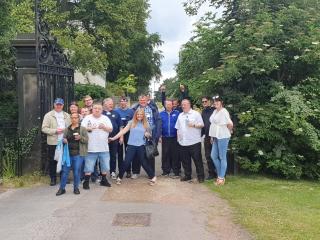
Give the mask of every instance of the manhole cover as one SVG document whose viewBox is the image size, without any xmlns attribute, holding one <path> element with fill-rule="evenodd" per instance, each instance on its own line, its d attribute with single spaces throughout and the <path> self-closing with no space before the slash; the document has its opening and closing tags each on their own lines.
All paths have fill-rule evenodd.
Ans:
<svg viewBox="0 0 320 240">
<path fill-rule="evenodd" d="M 145 227 L 150 226 L 151 220 L 151 213 L 119 213 L 114 217 L 112 225 L 114 226 L 133 227 Z"/>
</svg>

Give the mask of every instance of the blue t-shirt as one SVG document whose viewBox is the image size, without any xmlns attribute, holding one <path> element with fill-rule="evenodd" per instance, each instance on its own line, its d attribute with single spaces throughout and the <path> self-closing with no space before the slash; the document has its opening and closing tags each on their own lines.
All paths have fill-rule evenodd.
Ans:
<svg viewBox="0 0 320 240">
<path fill-rule="evenodd" d="M 146 130 L 143 125 L 142 122 L 138 122 L 136 126 L 134 128 L 130 128 L 130 133 L 128 143 L 128 145 L 137 146 L 141 146 L 145 144 L 145 134 Z M 130 124 L 132 124 L 132 121 L 130 121 Z"/>
<path fill-rule="evenodd" d="M 132 119 L 134 115 L 134 111 L 133 110 L 129 108 L 125 109 L 118 108 L 114 110 L 120 115 L 121 121 L 121 127 L 125 127 L 128 123 Z"/>
</svg>

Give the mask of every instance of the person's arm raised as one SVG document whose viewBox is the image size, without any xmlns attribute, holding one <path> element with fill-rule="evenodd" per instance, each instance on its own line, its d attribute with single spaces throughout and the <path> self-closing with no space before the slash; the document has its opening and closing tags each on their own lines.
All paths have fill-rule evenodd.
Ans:
<svg viewBox="0 0 320 240">
<path fill-rule="evenodd" d="M 113 137 L 109 138 L 110 141 L 112 141 L 116 140 L 125 134 L 130 130 L 131 124 L 128 124 L 125 128 L 121 129 L 118 134 Z"/>
</svg>

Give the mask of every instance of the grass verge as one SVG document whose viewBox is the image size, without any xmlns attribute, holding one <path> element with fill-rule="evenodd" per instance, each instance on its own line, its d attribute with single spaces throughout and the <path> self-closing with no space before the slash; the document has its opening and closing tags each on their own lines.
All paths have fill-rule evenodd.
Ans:
<svg viewBox="0 0 320 240">
<path fill-rule="evenodd" d="M 36 173 L 28 174 L 24 175 L 20 177 L 13 177 L 9 178 L 5 177 L 3 178 L 1 184 L 0 183 L 0 188 L 4 189 L 13 188 L 29 187 L 31 186 L 38 185 L 46 183 L 47 185 L 48 181 L 48 177 L 42 175 L 41 173 L 35 172 Z"/>
<path fill-rule="evenodd" d="M 281 239 L 299 240 L 320 239 L 320 187 L 319 182 L 297 181 L 281 180 L 255 176 L 250 177 L 238 176 L 232 176 L 227 178 L 226 185 L 218 187 L 212 183 L 207 183 L 209 187 L 223 198 L 227 200 L 234 210 L 236 221 L 242 225 L 257 239 Z"/>
</svg>

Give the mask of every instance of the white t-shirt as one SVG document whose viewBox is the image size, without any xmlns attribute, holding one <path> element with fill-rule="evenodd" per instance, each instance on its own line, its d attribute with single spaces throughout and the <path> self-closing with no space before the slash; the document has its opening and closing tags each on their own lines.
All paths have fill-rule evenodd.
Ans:
<svg viewBox="0 0 320 240">
<path fill-rule="evenodd" d="M 211 123 L 209 131 L 209 136 L 212 137 L 219 139 L 228 138 L 232 137 L 231 136 L 231 133 L 229 129 L 227 128 L 227 124 L 232 124 L 232 120 L 230 119 L 230 115 L 228 111 L 224 108 L 223 107 L 220 111 L 214 110 L 214 111 L 210 117 L 210 123 Z"/>
<path fill-rule="evenodd" d="M 93 129 L 91 132 L 88 132 L 88 152 L 109 152 L 108 140 L 109 134 L 107 131 L 98 128 L 100 124 L 104 124 L 104 125 L 109 127 L 112 128 L 112 124 L 110 120 L 107 116 L 102 115 L 98 118 L 95 117 L 91 114 L 82 119 L 81 126 L 87 128 L 89 127 Z"/>
<path fill-rule="evenodd" d="M 175 127 L 178 131 L 178 141 L 180 145 L 185 146 L 189 146 L 201 142 L 201 129 L 199 128 L 190 127 L 189 128 L 188 123 L 190 123 L 198 125 L 204 125 L 203 120 L 200 113 L 196 111 L 191 109 L 188 113 L 183 112 L 179 114 Z"/>
<path fill-rule="evenodd" d="M 59 112 L 56 112 L 55 110 L 55 115 L 57 122 L 57 128 L 65 129 L 67 127 L 65 122 L 64 117 L 63 111 Z M 58 135 L 58 140 L 61 140 L 63 137 L 63 133 L 59 134 Z"/>
</svg>

